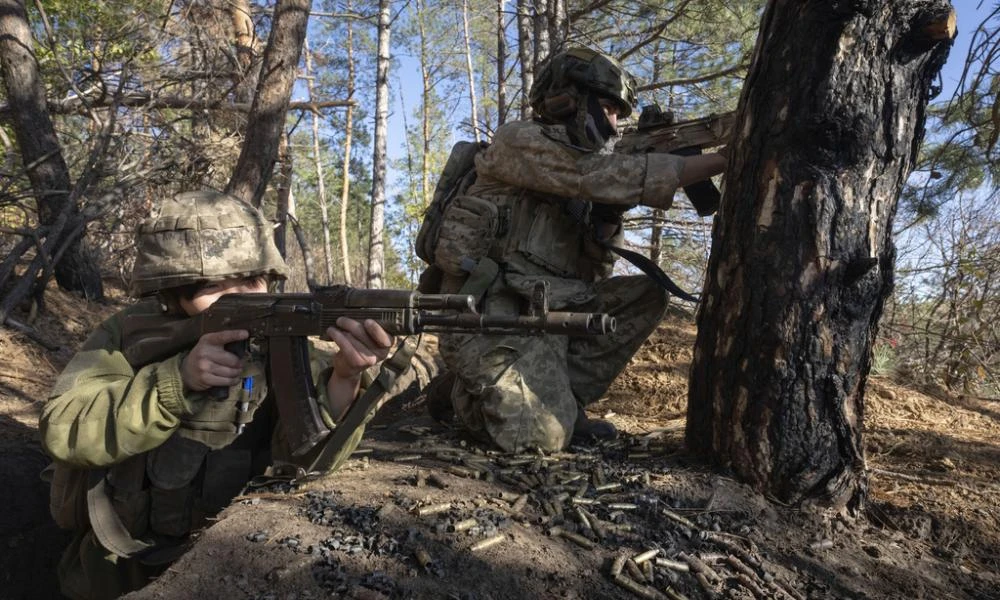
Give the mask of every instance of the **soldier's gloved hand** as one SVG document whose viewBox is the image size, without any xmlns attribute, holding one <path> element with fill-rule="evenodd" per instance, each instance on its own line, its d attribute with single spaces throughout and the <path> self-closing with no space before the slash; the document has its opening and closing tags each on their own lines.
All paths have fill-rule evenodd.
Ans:
<svg viewBox="0 0 1000 600">
<path fill-rule="evenodd" d="M 384 362 L 395 340 L 376 322 L 372 320 L 358 321 L 344 317 L 339 317 L 335 326 L 327 329 L 327 336 L 338 344 L 339 350 L 332 359 L 333 372 L 327 384 L 328 398 L 331 405 L 331 413 L 336 420 L 340 420 L 355 398 L 359 387 L 361 374 L 367 369 Z"/>
<path fill-rule="evenodd" d="M 204 334 L 183 360 L 180 368 L 182 381 L 186 389 L 193 391 L 202 391 L 215 387 L 230 387 L 239 383 L 243 365 L 240 357 L 226 350 L 225 345 L 231 342 L 245 340 L 250 336 L 247 330 L 228 330 Z"/>
</svg>

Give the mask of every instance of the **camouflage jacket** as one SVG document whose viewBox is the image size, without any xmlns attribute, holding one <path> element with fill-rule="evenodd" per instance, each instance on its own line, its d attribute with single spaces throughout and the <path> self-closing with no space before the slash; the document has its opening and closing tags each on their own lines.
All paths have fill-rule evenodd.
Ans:
<svg viewBox="0 0 1000 600">
<path fill-rule="evenodd" d="M 668 154 L 654 153 L 634 155 L 590 152 L 573 145 L 563 126 L 525 120 L 506 124 L 497 130 L 493 143 L 476 158 L 477 179 L 466 194 L 493 202 L 499 206 L 505 226 L 489 254 L 505 266 L 506 285 L 529 295 L 533 280 L 543 277 L 549 280 L 553 307 L 584 303 L 592 297 L 591 282 L 610 276 L 614 261 L 613 255 L 594 240 L 593 227 L 608 243 L 622 242 L 621 214 L 630 207 L 672 197 L 678 185 L 683 158 Z M 575 200 L 583 210 L 583 223 L 565 209 L 566 200 Z"/>
</svg>

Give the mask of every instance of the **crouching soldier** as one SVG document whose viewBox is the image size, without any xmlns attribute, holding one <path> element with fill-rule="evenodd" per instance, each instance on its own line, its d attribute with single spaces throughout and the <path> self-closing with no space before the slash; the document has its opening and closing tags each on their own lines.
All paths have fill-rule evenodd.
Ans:
<svg viewBox="0 0 1000 600">
<path fill-rule="evenodd" d="M 194 345 L 162 360 L 145 361 L 134 355 L 135 340 L 126 327 L 129 315 L 161 315 L 165 321 L 200 314 L 226 293 L 265 293 L 270 283 L 286 277 L 287 269 L 272 240 L 271 228 L 258 210 L 226 194 L 194 191 L 164 201 L 159 216 L 142 222 L 136 236 L 137 256 L 131 281 L 133 294 L 146 299 L 112 316 L 96 329 L 60 375 L 38 423 L 44 447 L 54 460 L 51 506 L 56 522 L 76 532 L 59 565 L 60 588 L 68 597 L 84 599 L 113 598 L 145 585 L 185 551 L 192 535 L 243 490 L 246 484 L 275 464 L 294 465 L 268 386 L 273 385 L 255 352 L 241 357 L 226 350 L 226 344 L 246 339 L 250 333 L 238 330 L 204 334 Z M 319 412 L 333 429 L 359 394 L 363 372 L 383 362 L 394 340 L 376 322 L 341 318 L 326 333 L 340 348 L 332 357 L 310 348 Z M 356 446 L 362 434 L 360 429 L 332 463 L 336 469 Z M 224 400 L 212 391 L 229 388 Z"/>
</svg>

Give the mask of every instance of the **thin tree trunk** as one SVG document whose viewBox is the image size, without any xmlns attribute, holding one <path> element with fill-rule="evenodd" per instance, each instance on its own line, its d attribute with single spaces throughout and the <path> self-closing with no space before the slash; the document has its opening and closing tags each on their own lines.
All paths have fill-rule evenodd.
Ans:
<svg viewBox="0 0 1000 600">
<path fill-rule="evenodd" d="M 376 110 L 374 139 L 371 214 L 371 236 L 369 244 L 369 263 L 367 285 L 371 288 L 379 288 L 383 286 L 384 274 L 384 220 L 386 176 L 386 145 L 389 97 L 388 80 L 390 45 L 390 0 L 379 0 L 378 40 L 377 45 Z"/>
<path fill-rule="evenodd" d="M 895 254 L 891 239 L 892 221 L 903 184 L 914 165 L 924 130 L 925 110 L 933 84 L 949 51 L 954 13 L 946 0 L 901 0 L 889 3 L 853 4 L 772 0 L 765 12 L 753 62 L 740 103 L 738 136 L 732 147 L 722 207 L 715 220 L 706 286 L 698 316 L 698 336 L 690 374 L 687 440 L 689 447 L 732 469 L 739 478 L 786 504 L 812 499 L 838 507 L 862 508 L 867 490 L 862 439 L 864 392 L 878 320 L 891 289 Z M 949 24 L 937 38 L 929 24 Z"/>
<path fill-rule="evenodd" d="M 534 30 L 534 41 L 533 72 L 537 72 L 538 68 L 550 55 L 550 45 L 549 43 L 547 10 L 548 0 L 533 0 L 534 8 L 533 28 Z"/>
<path fill-rule="evenodd" d="M 275 181 L 276 193 L 277 198 L 276 203 L 274 238 L 276 247 L 281 255 L 287 259 L 287 229 L 289 216 L 294 218 L 295 210 L 291 187 L 292 171 L 292 161 L 289 151 L 287 134 L 282 134 L 279 145 L 278 153 L 279 159 L 279 171 Z"/>
<path fill-rule="evenodd" d="M 320 143 L 320 128 L 318 112 L 312 110 L 311 115 L 314 167 L 316 172 L 318 201 L 320 210 L 323 241 L 323 252 L 326 280 L 327 285 L 332 284 L 333 278 L 332 252 L 330 236 L 330 225 L 328 211 L 328 206 L 325 187 L 325 181 Z M 313 78 L 311 54 L 307 37 L 304 43 L 305 75 L 308 97 L 313 100 Z"/>
<path fill-rule="evenodd" d="M 344 282 L 350 286 L 352 280 L 349 252 L 347 221 L 349 204 L 350 176 L 350 162 L 353 126 L 353 104 L 347 106 L 344 138 L 342 177 L 342 184 L 340 210 L 340 241 L 344 278 Z M 347 84 L 348 100 L 353 100 L 355 81 L 355 70 L 353 50 L 353 26 L 350 20 L 347 24 L 347 51 L 348 79 Z M 349 14 L 352 9 L 352 2 L 348 0 L 346 10 Z"/>
<path fill-rule="evenodd" d="M 475 141 L 479 143 L 481 139 L 478 116 L 477 97 L 476 91 L 469 31 L 468 10 L 468 0 L 463 0 L 462 12 L 463 28 L 463 38 L 465 49 L 466 66 L 469 92 L 470 106 L 470 121 L 473 131 Z M 428 206 L 427 201 L 424 206 Z"/>
<path fill-rule="evenodd" d="M 531 20 L 530 8 L 528 4 L 529 0 L 517 0 L 518 51 L 519 60 L 521 65 L 521 87 L 522 91 L 521 102 L 521 119 L 529 119 L 533 113 L 530 104 L 529 93 L 533 84 L 534 68 L 534 62 L 532 52 Z"/>
<path fill-rule="evenodd" d="M 421 111 L 421 187 L 420 191 L 421 197 L 421 206 L 425 207 L 429 206 L 431 198 L 430 181 L 430 168 L 429 164 L 430 156 L 430 111 L 433 100 L 431 96 L 432 92 L 430 69 L 429 64 L 429 51 L 425 27 L 425 7 L 422 0 L 416 0 L 420 54 L 420 67 L 422 88 Z"/>
<path fill-rule="evenodd" d="M 505 122 L 507 110 L 506 91 L 506 46 L 504 26 L 504 7 L 507 0 L 497 0 L 496 25 L 496 44 L 497 96 L 497 126 L 501 125 Z"/>
<path fill-rule="evenodd" d="M 264 53 L 262 69 L 257 89 L 248 119 L 247 133 L 235 168 L 226 190 L 237 197 L 256 206 L 260 205 L 277 158 L 278 150 L 305 36 L 311 2 L 307 0 L 278 0 L 275 6 L 272 27 Z"/>
<path fill-rule="evenodd" d="M 655 264 L 659 265 L 662 253 L 662 242 L 663 228 L 661 224 L 665 216 L 665 211 L 661 209 L 652 209 L 652 222 L 649 239 L 650 248 L 649 255 L 651 261 Z"/>
<path fill-rule="evenodd" d="M 247 103 L 251 102 L 256 84 L 257 77 L 253 69 L 254 65 L 254 55 L 259 46 L 259 42 L 255 34 L 253 21 L 251 15 L 250 4 L 248 0 L 228 0 L 225 5 L 225 9 L 229 14 L 233 31 L 234 43 L 238 68 L 238 78 L 234 83 L 236 90 L 234 95 L 238 103 Z"/>
<path fill-rule="evenodd" d="M 549 21 L 548 19 L 550 52 L 555 53 L 564 49 L 568 33 L 568 21 L 565 4 L 564 0 L 549 0 Z"/>
<path fill-rule="evenodd" d="M 71 194 L 72 185 L 69 171 L 64 159 L 56 132 L 47 110 L 45 90 L 32 49 L 34 43 L 22 0 L 0 0 L 0 70 L 9 104 L 12 109 L 10 120 L 25 169 L 36 199 L 40 224 L 48 227 L 47 236 L 54 238 L 56 247 L 67 244 L 60 237 L 82 231 L 81 220 L 75 199 Z M 56 281 L 62 289 L 82 292 L 89 298 L 98 299 L 103 297 L 103 287 L 99 271 L 93 259 L 84 252 L 82 240 L 78 238 L 71 241 L 54 271 Z M 47 261 L 52 257 L 40 257 Z M 31 271 L 32 278 L 38 272 Z"/>
</svg>

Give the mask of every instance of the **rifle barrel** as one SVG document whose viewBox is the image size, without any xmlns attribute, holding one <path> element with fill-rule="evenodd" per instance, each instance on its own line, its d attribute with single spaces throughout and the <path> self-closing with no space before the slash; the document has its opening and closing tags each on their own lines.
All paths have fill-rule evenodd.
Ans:
<svg viewBox="0 0 1000 600">
<path fill-rule="evenodd" d="M 540 316 L 524 315 L 484 315 L 473 313 L 446 314 L 420 313 L 417 318 L 421 330 L 429 332 L 448 333 L 466 332 L 471 333 L 513 333 L 519 331 L 534 331 L 540 333 L 553 333 L 573 335 L 597 335 L 611 333 L 617 326 L 613 316 L 603 313 L 547 312 Z"/>
</svg>

